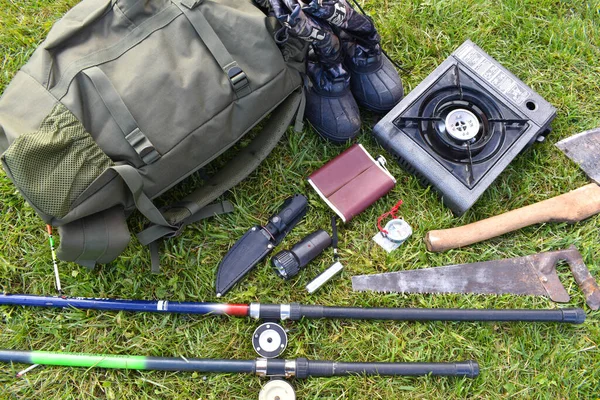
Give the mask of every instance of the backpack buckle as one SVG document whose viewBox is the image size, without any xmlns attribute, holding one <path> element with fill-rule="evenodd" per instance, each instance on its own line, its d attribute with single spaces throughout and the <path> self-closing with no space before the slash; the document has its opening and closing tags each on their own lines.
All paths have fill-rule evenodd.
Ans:
<svg viewBox="0 0 600 400">
<path fill-rule="evenodd" d="M 250 93 L 249 81 L 246 74 L 244 72 L 239 66 L 234 66 L 228 70 L 227 74 L 230 82 L 238 98 L 242 97 Z"/>
<path fill-rule="evenodd" d="M 142 133 L 140 129 L 136 127 L 133 131 L 126 135 L 125 138 L 135 150 L 145 164 L 150 164 L 154 162 L 160 158 L 160 155 L 148 138 Z"/>
</svg>

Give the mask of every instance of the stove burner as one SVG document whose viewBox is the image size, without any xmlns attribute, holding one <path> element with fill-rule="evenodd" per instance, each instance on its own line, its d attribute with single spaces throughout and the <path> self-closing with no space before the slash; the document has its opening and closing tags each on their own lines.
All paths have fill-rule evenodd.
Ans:
<svg viewBox="0 0 600 400">
<path fill-rule="evenodd" d="M 445 128 L 452 137 L 460 141 L 469 141 L 475 137 L 479 132 L 480 124 L 476 116 L 468 110 L 464 109 L 455 109 L 448 114 L 445 120 Z"/>
<path fill-rule="evenodd" d="M 465 164 L 480 163 L 489 159 L 500 149 L 505 139 L 506 121 L 492 99 L 484 92 L 465 87 L 460 90 L 452 86 L 446 86 L 425 98 L 419 110 L 419 117 L 399 117 L 398 120 L 409 123 L 416 120 L 420 122 L 419 131 L 425 142 L 434 152 L 445 159 L 454 163 Z M 474 182 L 471 178 L 469 184 Z"/>
</svg>

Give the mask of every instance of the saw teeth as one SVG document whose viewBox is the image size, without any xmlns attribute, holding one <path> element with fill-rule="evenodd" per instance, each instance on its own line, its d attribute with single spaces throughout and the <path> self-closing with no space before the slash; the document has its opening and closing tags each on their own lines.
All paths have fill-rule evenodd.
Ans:
<svg viewBox="0 0 600 400">
<path fill-rule="evenodd" d="M 386 290 L 368 289 L 364 288 L 362 289 L 358 289 L 355 291 L 364 293 L 368 292 L 386 294 L 412 295 L 416 294 L 431 295 L 446 295 L 459 294 L 463 295 L 466 294 L 473 295 L 496 296 L 509 295 L 514 296 L 525 297 L 530 296 L 539 297 L 532 294 L 519 294 L 507 292 L 508 293 L 488 293 L 466 292 L 430 292 L 426 291 L 420 292 L 403 292 L 391 290 Z M 543 297 L 548 297 L 547 295 Z"/>
</svg>

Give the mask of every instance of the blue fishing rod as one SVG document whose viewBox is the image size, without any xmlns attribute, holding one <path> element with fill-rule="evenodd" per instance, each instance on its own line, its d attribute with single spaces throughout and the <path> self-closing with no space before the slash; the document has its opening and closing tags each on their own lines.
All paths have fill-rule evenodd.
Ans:
<svg viewBox="0 0 600 400">
<path fill-rule="evenodd" d="M 420 321 L 483 321 L 506 322 L 514 321 L 537 322 L 550 322 L 580 324 L 585 321 L 586 315 L 583 309 L 575 308 L 531 310 L 525 309 L 452 309 L 337 307 L 314 305 L 290 304 L 235 304 L 200 302 L 180 302 L 157 300 L 104 299 L 57 296 L 42 296 L 23 294 L 0 294 L 0 305 L 15 305 L 26 306 L 138 312 L 177 313 L 204 315 L 223 315 L 271 320 L 299 320 L 303 318 L 314 319 L 322 318 L 335 319 Z"/>
</svg>

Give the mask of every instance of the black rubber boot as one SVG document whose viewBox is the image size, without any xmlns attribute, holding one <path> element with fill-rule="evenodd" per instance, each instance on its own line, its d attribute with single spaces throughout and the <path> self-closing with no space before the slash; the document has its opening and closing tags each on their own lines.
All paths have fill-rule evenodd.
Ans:
<svg viewBox="0 0 600 400">
<path fill-rule="evenodd" d="M 349 71 L 351 75 L 351 86 L 352 92 L 358 104 L 370 110 L 380 113 L 385 113 L 391 110 L 403 97 L 403 88 L 401 80 L 398 73 L 389 59 L 383 54 L 379 45 L 368 48 L 354 41 L 344 41 L 344 46 L 346 50 L 346 55 L 344 61 L 344 65 Z"/>
<path fill-rule="evenodd" d="M 293 35 L 310 43 L 313 51 L 308 64 L 307 73 L 309 80 L 306 90 L 306 100 L 305 117 L 321 136 L 334 142 L 344 142 L 355 137 L 359 133 L 361 124 L 359 110 L 350 88 L 350 75 L 343 65 L 343 59 L 341 43 L 328 24 L 304 13 L 300 5 L 294 0 L 270 0 L 274 13 L 284 27 L 276 38 L 280 42 L 286 40 L 287 35 Z"/>
<path fill-rule="evenodd" d="M 344 65 L 351 75 L 351 90 L 358 104 L 373 111 L 380 112 L 386 112 L 392 109 L 403 97 L 403 89 L 401 80 L 392 63 L 382 53 L 380 45 L 380 37 L 371 19 L 366 16 L 355 11 L 346 0 L 302 0 L 303 10 L 313 16 L 326 21 L 330 24 L 341 39 L 344 51 Z"/>
<path fill-rule="evenodd" d="M 333 142 L 340 143 L 348 141 L 359 134 L 361 123 L 359 109 L 350 89 L 350 76 L 341 66 L 326 68 L 322 64 L 309 61 L 307 71 L 310 81 L 310 86 L 306 92 L 306 103 L 305 116 L 310 123 L 321 136 Z"/>
</svg>

